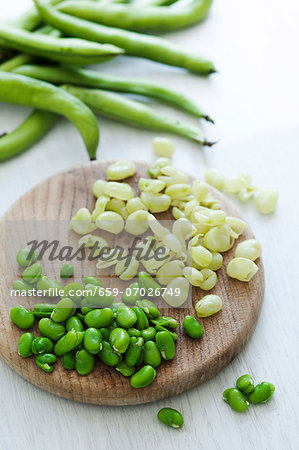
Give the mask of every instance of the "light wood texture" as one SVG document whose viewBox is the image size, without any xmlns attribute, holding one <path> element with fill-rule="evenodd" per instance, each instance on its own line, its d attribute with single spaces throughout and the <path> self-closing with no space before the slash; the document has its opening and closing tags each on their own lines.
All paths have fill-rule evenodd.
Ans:
<svg viewBox="0 0 299 450">
<path fill-rule="evenodd" d="M 255 332 L 241 353 L 220 373 L 201 385 L 180 395 L 153 403 L 129 407 L 102 407 L 65 400 L 35 387 L 19 376 L 0 357 L 0 447 L 9 450 L 65 450 L 82 449 L 137 450 L 141 449 L 212 450 L 293 450 L 298 448 L 299 411 L 298 380 L 299 365 L 298 350 L 299 329 L 298 274 L 297 264 L 299 219 L 298 208 L 299 177 L 298 76 L 299 67 L 298 50 L 299 33 L 298 0 L 288 0 L 283 5 L 281 0 L 252 0 L 250 4 L 234 0 L 215 1 L 208 19 L 196 27 L 165 35 L 169 40 L 193 51 L 202 53 L 214 61 L 219 71 L 208 80 L 141 59 L 121 57 L 97 67 L 101 72 L 152 79 L 191 96 L 215 119 L 215 126 L 204 126 L 209 138 L 220 138 L 220 142 L 211 149 L 200 151 L 197 146 L 178 138 L 172 138 L 176 146 L 172 164 L 201 179 L 206 168 L 216 167 L 229 176 L 243 171 L 250 173 L 256 185 L 280 189 L 280 195 L 277 212 L 269 217 L 260 215 L 251 203 L 242 205 L 235 197 L 231 198 L 262 244 L 265 273 L 265 297 Z M 18 158 L 0 164 L 0 215 L 4 214 L 14 201 L 39 182 L 60 171 L 87 162 L 87 156 L 78 134 L 66 120 L 61 120 L 44 140 Z M 135 159 L 151 162 L 154 158 L 150 142 L 156 133 L 132 128 L 100 118 L 101 144 L 98 158 L 103 159 Z M 223 390 L 233 385 L 237 377 L 244 373 L 251 373 L 256 381 L 269 380 L 276 385 L 276 393 L 269 403 L 249 408 L 245 414 L 236 414 L 222 399 Z M 22 108 L 0 104 L 0 131 L 12 130 L 29 111 Z M 176 408 L 183 413 L 185 424 L 180 431 L 167 428 L 156 419 L 157 410 L 165 406 Z M 0 1 L 0 19 L 12 18 L 32 5 L 32 0 Z M 158 104 L 157 109 L 177 118 L 193 119 Z"/>
<path fill-rule="evenodd" d="M 175 317 L 179 322 L 178 333 L 179 337 L 174 360 L 162 363 L 157 372 L 157 379 L 149 386 L 142 389 L 135 389 L 131 387 L 128 379 L 98 361 L 95 369 L 89 376 L 81 377 L 74 371 L 66 371 L 59 362 L 52 374 L 46 374 L 35 365 L 33 358 L 25 359 L 20 358 L 17 353 L 17 342 L 22 332 L 10 322 L 9 309 L 13 303 L 27 305 L 24 300 L 3 295 L 0 301 L 0 355 L 14 370 L 36 386 L 63 397 L 81 402 L 108 405 L 126 405 L 144 403 L 176 395 L 199 384 L 213 376 L 229 363 L 243 347 L 249 338 L 255 326 L 262 303 L 264 288 L 263 268 L 261 261 L 257 261 L 260 270 L 249 283 L 243 283 L 228 277 L 225 270 L 227 263 L 234 256 L 235 246 L 225 254 L 223 267 L 218 271 L 218 283 L 212 291 L 205 292 L 198 288 L 192 288 L 192 296 L 193 308 L 170 308 L 163 302 L 162 314 Z M 46 220 L 53 228 L 52 221 L 66 224 L 80 207 L 94 208 L 94 199 L 91 188 L 96 179 L 105 179 L 107 166 L 112 162 L 97 162 L 64 173 L 58 174 L 42 183 L 19 199 L 5 215 L 1 224 L 10 230 L 2 233 L 1 242 L 17 240 L 12 222 L 21 222 L 21 229 L 25 228 L 24 222 L 29 221 L 30 227 L 34 227 L 33 221 L 42 221 L 45 232 L 43 239 L 53 240 L 47 232 Z M 221 296 L 223 303 L 223 310 L 215 315 L 201 320 L 205 330 L 204 337 L 200 340 L 194 340 L 187 337 L 181 328 L 184 315 L 195 314 L 194 304 L 207 293 L 214 293 Z M 76 274 L 80 281 L 85 275 L 98 275 L 101 279 L 101 273 L 95 268 L 96 260 L 89 264 L 85 260 Z M 125 181 L 131 184 L 136 194 L 140 192 L 138 188 L 139 177 L 146 177 L 147 164 L 137 163 L 137 174 Z M 239 216 L 238 211 L 223 195 L 214 190 L 212 194 L 220 200 L 221 206 L 229 216 Z M 1 280 L 2 290 L 6 279 L 15 278 L 19 271 L 16 261 L 11 274 L 7 274 L 6 266 L 2 268 Z M 124 289 L 123 284 L 118 284 L 116 279 L 103 279 L 105 287 Z M 157 215 L 162 220 L 173 220 L 171 212 Z M 249 227 L 240 240 L 254 237 Z M 61 264 L 58 260 L 55 271 L 59 271 Z M 52 274 L 45 272 L 52 279 Z M 24 246 L 28 240 L 23 241 Z"/>
</svg>

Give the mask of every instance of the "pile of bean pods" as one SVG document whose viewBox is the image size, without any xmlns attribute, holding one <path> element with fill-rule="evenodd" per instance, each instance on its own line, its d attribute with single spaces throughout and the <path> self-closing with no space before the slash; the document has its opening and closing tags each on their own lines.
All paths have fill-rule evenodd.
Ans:
<svg viewBox="0 0 299 450">
<path fill-rule="evenodd" d="M 232 388 L 226 389 L 223 393 L 223 398 L 231 407 L 234 411 L 241 412 L 246 411 L 250 402 L 252 404 L 264 403 L 268 401 L 273 395 L 275 390 L 275 386 L 269 382 L 262 382 L 254 386 L 253 378 L 250 375 L 246 374 L 239 377 L 236 382 L 236 388 Z"/>
<path fill-rule="evenodd" d="M 119 93 L 137 94 L 167 103 L 196 117 L 212 121 L 193 100 L 176 91 L 151 81 L 104 74 L 93 70 L 81 69 L 86 65 L 104 62 L 121 54 L 149 59 L 160 63 L 183 68 L 197 74 L 206 76 L 216 71 L 212 62 L 153 34 L 188 26 L 203 20 L 209 11 L 212 0 L 192 0 L 186 4 L 181 0 L 172 5 L 157 1 L 152 4 L 137 3 L 127 4 L 115 4 L 120 0 L 87 0 L 79 1 L 47 0 L 34 0 L 34 8 L 13 23 L 0 23 L 0 101 L 34 108 L 33 112 L 14 131 L 0 135 L 0 161 L 20 154 L 45 135 L 61 115 L 72 121 L 81 134 L 90 158 L 95 159 L 99 141 L 99 125 L 94 113 L 132 125 L 180 135 L 204 145 L 212 145 L 205 138 L 199 126 L 178 121 L 158 112 L 139 101 L 123 96 Z"/>
<path fill-rule="evenodd" d="M 151 301 L 141 297 L 127 298 L 127 303 L 115 303 L 112 294 L 99 295 L 99 290 L 104 290 L 103 284 L 97 277 L 89 276 L 84 278 L 85 292 L 89 292 L 82 299 L 83 285 L 73 282 L 66 285 L 63 290 L 59 283 L 42 275 L 42 266 L 37 260 L 37 252 L 24 247 L 17 254 L 17 262 L 24 268 L 22 280 L 16 280 L 13 284 L 14 290 L 27 293 L 35 287 L 47 297 L 55 296 L 56 292 L 52 293 L 53 286 L 59 290 L 61 298 L 57 304 L 49 303 L 36 303 L 32 311 L 22 306 L 16 306 L 11 309 L 10 316 L 13 323 L 23 330 L 29 330 L 37 319 L 40 336 L 35 337 L 33 333 L 27 331 L 21 335 L 18 344 L 18 354 L 25 359 L 34 355 L 37 366 L 48 373 L 52 372 L 58 356 L 62 358 L 62 366 L 68 370 L 76 369 L 79 375 L 87 375 L 94 369 L 96 357 L 109 366 L 113 367 L 125 377 L 131 377 L 131 387 L 142 388 L 152 383 L 156 377 L 156 370 L 163 360 L 172 360 L 175 355 L 175 343 L 178 337 L 174 330 L 178 325 L 177 320 L 171 317 L 161 316 L 158 307 Z M 193 338 L 202 338 L 203 329 L 193 316 L 185 316 L 183 327 L 187 335 Z M 62 266 L 60 273 L 62 278 L 72 277 L 74 269 L 71 263 L 67 263 Z"/>
</svg>

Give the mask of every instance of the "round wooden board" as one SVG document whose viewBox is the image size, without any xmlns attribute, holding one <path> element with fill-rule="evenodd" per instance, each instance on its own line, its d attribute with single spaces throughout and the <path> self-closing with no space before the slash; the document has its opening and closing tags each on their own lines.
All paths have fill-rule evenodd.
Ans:
<svg viewBox="0 0 299 450">
<path fill-rule="evenodd" d="M 81 377 L 74 371 L 66 371 L 58 361 L 52 374 L 46 374 L 35 365 L 33 358 L 23 359 L 17 355 L 17 343 L 22 331 L 12 324 L 9 317 L 9 310 L 12 305 L 12 299 L 8 299 L 5 289 L 7 282 L 7 270 L 3 257 L 1 262 L 0 283 L 1 292 L 0 303 L 0 355 L 18 374 L 35 385 L 49 392 L 65 398 L 81 402 L 105 405 L 131 405 L 149 402 L 179 394 L 207 380 L 224 368 L 242 349 L 254 330 L 262 304 L 264 289 L 264 274 L 261 260 L 256 261 L 260 270 L 249 283 L 244 283 L 228 278 L 225 271 L 226 264 L 233 256 L 235 246 L 224 255 L 224 265 L 218 272 L 218 283 L 211 292 L 220 295 L 223 300 L 223 310 L 216 315 L 200 320 L 206 332 L 201 340 L 194 340 L 187 337 L 182 330 L 182 319 L 188 313 L 195 314 L 194 308 L 163 309 L 163 314 L 175 317 L 180 321 L 177 331 L 179 338 L 176 344 L 176 355 L 173 361 L 163 362 L 157 370 L 156 380 L 148 387 L 141 389 L 133 389 L 130 385 L 130 381 L 114 370 L 97 361 L 95 370 L 86 377 Z M 85 206 L 91 210 L 95 201 L 91 190 L 93 182 L 97 179 L 106 177 L 106 168 L 111 162 L 101 162 L 97 161 L 54 176 L 38 185 L 18 200 L 5 215 L 0 222 L 1 241 L 1 254 L 5 255 L 5 226 L 11 221 L 47 220 L 68 221 L 78 208 Z M 222 208 L 231 216 L 240 216 L 236 209 L 227 198 L 217 191 L 211 188 L 213 195 L 219 199 Z M 146 164 L 136 162 L 138 175 L 127 180 L 138 193 L 138 177 L 146 175 Z M 193 292 L 193 306 L 205 293 L 197 288 Z M 239 241 L 253 237 L 252 231 L 248 228 Z M 15 262 L 14 277 L 22 273 Z M 171 213 L 158 216 L 168 219 L 172 218 Z"/>
</svg>

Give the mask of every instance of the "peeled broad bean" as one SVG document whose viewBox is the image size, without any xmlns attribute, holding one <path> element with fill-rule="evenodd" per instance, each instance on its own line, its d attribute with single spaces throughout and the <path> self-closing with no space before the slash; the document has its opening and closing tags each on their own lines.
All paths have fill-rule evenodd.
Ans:
<svg viewBox="0 0 299 450">
<path fill-rule="evenodd" d="M 123 219 L 121 215 L 112 211 L 106 211 L 98 216 L 96 219 L 96 224 L 97 228 L 99 228 L 105 231 L 107 231 L 113 234 L 119 234 L 124 228 L 125 224 Z"/>
<path fill-rule="evenodd" d="M 91 215 L 90 211 L 86 208 L 80 208 L 76 213 L 71 220 L 70 225 L 70 229 L 74 231 L 78 234 L 85 234 L 93 232 L 96 228 L 96 226 L 91 220 Z"/>
<path fill-rule="evenodd" d="M 134 175 L 136 172 L 136 166 L 134 162 L 133 161 L 125 160 L 119 160 L 114 163 L 108 166 L 107 171 L 107 176 L 108 180 L 115 180 L 115 181 L 124 179 Z"/>
<path fill-rule="evenodd" d="M 267 189 L 263 189 L 263 190 L 258 191 L 256 195 L 255 196 L 255 201 L 258 211 L 263 214 L 270 214 L 274 212 L 275 211 L 279 195 L 278 191 L 274 190 Z"/>
<path fill-rule="evenodd" d="M 158 156 L 163 157 L 169 157 L 174 153 L 175 147 L 173 142 L 167 138 L 163 137 L 155 137 L 152 141 L 152 146 L 154 151 Z"/>
<path fill-rule="evenodd" d="M 111 181 L 112 182 L 106 182 L 104 186 L 104 195 L 122 200 L 127 201 L 133 198 L 134 198 L 134 193 L 131 186 L 129 185 L 130 184 Z"/>
<path fill-rule="evenodd" d="M 222 301 L 220 297 L 216 295 L 207 295 L 200 300 L 196 303 L 195 307 L 197 314 L 198 317 L 207 317 L 212 315 L 218 312 L 222 309 Z"/>
<path fill-rule="evenodd" d="M 235 257 L 238 258 L 240 257 L 248 259 L 254 261 L 261 256 L 262 248 L 261 249 L 261 244 L 255 239 L 248 239 L 238 244 L 238 245 L 235 252 Z"/>
<path fill-rule="evenodd" d="M 167 304 L 173 307 L 178 307 L 182 305 L 187 300 L 189 292 L 189 282 L 183 277 L 178 277 L 169 282 L 168 286 L 167 284 L 167 288 L 165 292 L 164 292 L 162 296 L 164 300 L 165 300 Z M 176 290 L 179 291 L 179 295 L 175 294 Z"/>
<path fill-rule="evenodd" d="M 258 270 L 258 266 L 251 260 L 245 258 L 239 257 L 235 258 L 230 261 L 227 267 L 227 274 L 232 278 L 234 278 L 240 281 L 246 282 L 250 281 L 252 277 L 256 274 Z"/>
</svg>

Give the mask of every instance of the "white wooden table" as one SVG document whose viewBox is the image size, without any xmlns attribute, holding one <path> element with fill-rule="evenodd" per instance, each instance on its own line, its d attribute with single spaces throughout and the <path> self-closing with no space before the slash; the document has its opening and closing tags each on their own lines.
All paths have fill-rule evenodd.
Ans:
<svg viewBox="0 0 299 450">
<path fill-rule="evenodd" d="M 174 398 L 143 406 L 125 408 L 89 406 L 66 401 L 37 389 L 16 374 L 0 359 L 0 448 L 15 449 L 123 449 L 155 448 L 204 449 L 298 449 L 298 337 L 298 270 L 297 265 L 299 246 L 298 192 L 299 188 L 298 64 L 298 2 L 273 0 L 244 2 L 215 0 L 209 19 L 203 25 L 168 36 L 174 41 L 210 56 L 220 72 L 207 80 L 180 71 L 137 59 L 120 58 L 100 67 L 106 72 L 154 78 L 191 95 L 214 117 L 217 126 L 206 127 L 207 135 L 222 138 L 213 149 L 198 151 L 196 146 L 178 138 L 174 139 L 177 148 L 173 163 L 200 177 L 207 166 L 221 168 L 227 175 L 245 171 L 251 173 L 256 184 L 280 189 L 279 207 L 275 215 L 263 218 L 251 205 L 238 205 L 262 243 L 266 277 L 265 301 L 255 333 L 245 349 L 222 373 L 199 387 Z M 85 150 L 76 130 L 67 121 L 61 121 L 44 140 L 20 157 L 0 165 L 1 215 L 25 191 L 52 174 L 87 161 Z M 99 158 L 129 158 L 152 161 L 151 139 L 156 134 L 101 120 L 102 137 Z M 238 375 L 250 372 L 257 381 L 269 380 L 278 387 L 274 397 L 268 404 L 252 407 L 244 414 L 234 413 L 221 399 L 222 391 L 233 384 Z M 179 431 L 165 428 L 156 419 L 157 410 L 166 405 L 179 409 L 185 417 L 185 427 Z M 0 104 L 0 131 L 13 129 L 28 111 Z M 12 17 L 28 7 L 30 0 L 11 0 L 0 4 L 0 18 Z"/>
</svg>

